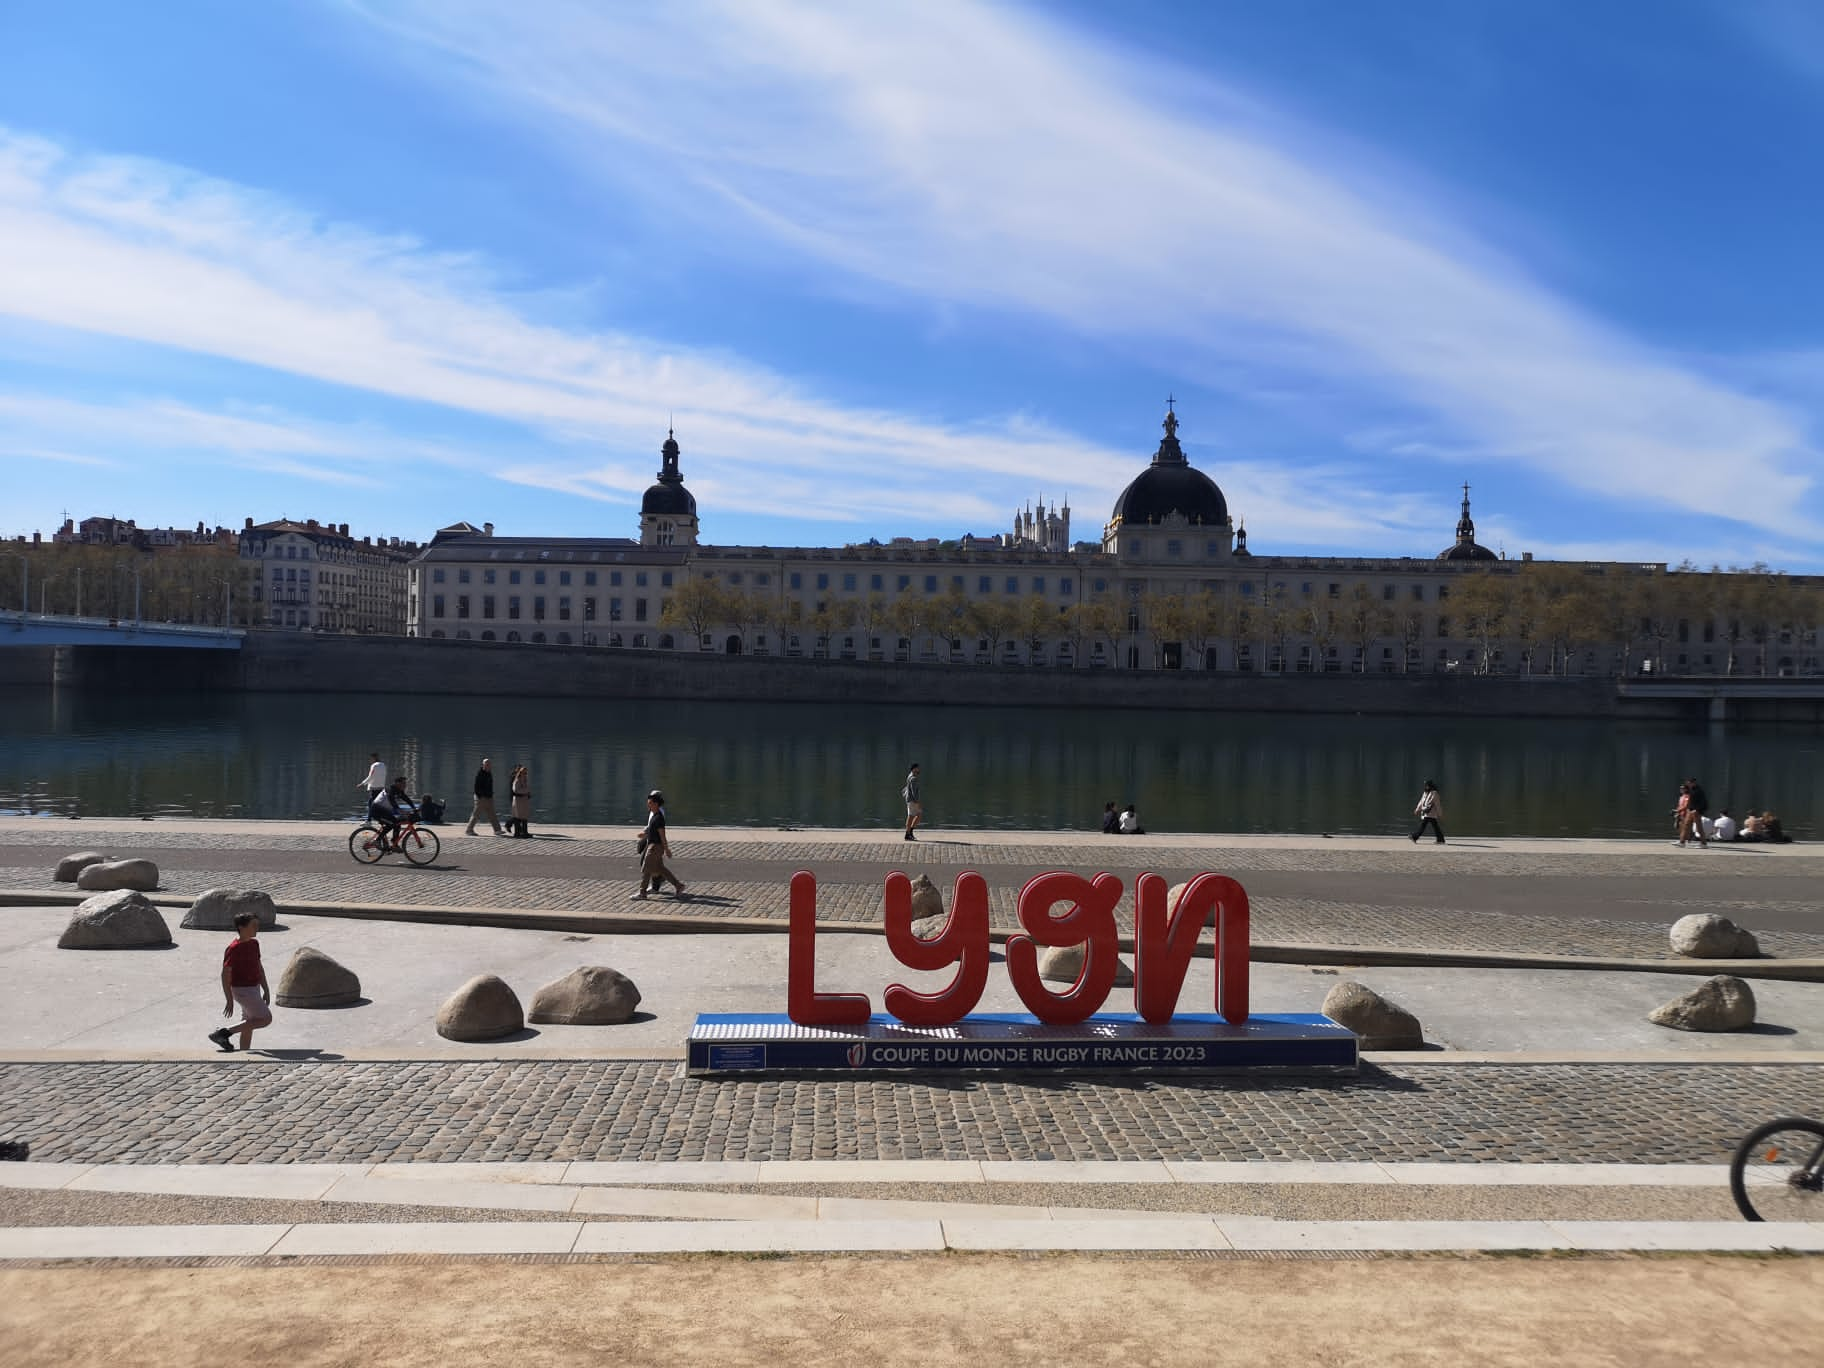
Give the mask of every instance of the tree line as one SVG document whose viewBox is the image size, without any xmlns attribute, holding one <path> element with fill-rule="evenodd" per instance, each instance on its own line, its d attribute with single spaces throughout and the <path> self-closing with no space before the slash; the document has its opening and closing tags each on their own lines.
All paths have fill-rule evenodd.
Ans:
<svg viewBox="0 0 1824 1368">
<path fill-rule="evenodd" d="M 976 641 L 995 660 L 1011 642 L 1037 661 L 1052 644 L 1069 646 L 1072 663 L 1085 664 L 1086 649 L 1101 645 L 1113 657 L 1123 642 L 1148 646 L 1157 667 L 1170 643 L 1202 662 L 1213 647 L 1225 647 L 1230 666 L 1245 659 L 1256 668 L 1290 668 L 1296 652 L 1308 647 L 1309 669 L 1367 668 L 1372 648 L 1397 646 L 1395 669 L 1422 668 L 1421 646 L 1449 643 L 1461 648 L 1471 672 L 1572 673 L 1594 653 L 1599 670 L 1626 673 L 1632 660 L 1662 674 L 1680 647 L 1719 657 L 1709 669 L 1722 674 L 1772 674 L 1784 659 L 1795 669 L 1816 672 L 1818 631 L 1824 624 L 1824 587 L 1759 566 L 1701 571 L 1687 563 L 1667 573 L 1546 561 L 1478 567 L 1435 580 L 1446 592 L 1436 601 L 1409 600 L 1402 582 L 1389 599 L 1382 585 L 1358 580 L 1337 595 L 1296 593 L 1270 579 L 1253 595 L 1205 587 L 1187 594 L 1151 592 L 1127 599 L 1106 593 L 1066 606 L 1039 595 L 970 597 L 955 586 L 941 593 L 826 597 L 811 608 L 779 591 L 742 590 L 706 576 L 687 579 L 665 602 L 659 623 L 688 632 L 699 642 L 714 631 L 732 630 L 746 651 L 762 629 L 783 643 L 793 635 L 809 635 L 826 655 L 834 639 L 857 632 L 867 655 L 876 636 L 893 635 L 896 655 L 929 640 L 957 652 Z"/>
<path fill-rule="evenodd" d="M 145 551 L 130 547 L 45 542 L 0 544 L 0 613 L 25 608 L 26 612 L 128 619 L 134 617 L 136 578 L 139 617 L 145 621 L 206 625 L 222 624 L 225 585 L 232 625 L 247 625 L 247 600 L 241 585 L 242 570 L 237 547 L 210 543 Z"/>
</svg>

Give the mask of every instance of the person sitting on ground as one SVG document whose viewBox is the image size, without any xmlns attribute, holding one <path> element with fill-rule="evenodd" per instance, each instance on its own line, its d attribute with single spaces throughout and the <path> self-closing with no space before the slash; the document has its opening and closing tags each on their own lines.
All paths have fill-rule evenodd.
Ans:
<svg viewBox="0 0 1824 1368">
<path fill-rule="evenodd" d="M 1737 838 L 1741 842 L 1757 843 L 1763 840 L 1762 819 L 1757 812 L 1750 810 L 1744 820 Z"/>
<path fill-rule="evenodd" d="M 1145 834 L 1143 829 L 1140 825 L 1135 805 L 1130 802 L 1121 813 L 1118 820 L 1118 830 L 1120 834 Z"/>
<path fill-rule="evenodd" d="M 1104 812 L 1102 817 L 1101 830 L 1104 834 L 1117 834 L 1119 830 L 1119 815 L 1115 802 L 1111 800 L 1106 803 Z"/>
<path fill-rule="evenodd" d="M 1727 809 L 1723 809 L 1715 821 L 1712 830 L 1713 839 L 1720 842 L 1734 842 L 1737 838 L 1738 831 L 1736 823 Z"/>
<path fill-rule="evenodd" d="M 388 788 L 375 797 L 370 805 L 370 817 L 380 829 L 384 845 L 390 847 L 396 845 L 399 826 L 403 821 L 416 816 L 417 809 L 408 796 L 405 780 L 402 776 L 393 780 Z"/>
<path fill-rule="evenodd" d="M 1761 822 L 1763 840 L 1770 843 L 1790 843 L 1792 838 L 1785 833 L 1778 817 L 1770 811 L 1763 814 Z"/>
</svg>

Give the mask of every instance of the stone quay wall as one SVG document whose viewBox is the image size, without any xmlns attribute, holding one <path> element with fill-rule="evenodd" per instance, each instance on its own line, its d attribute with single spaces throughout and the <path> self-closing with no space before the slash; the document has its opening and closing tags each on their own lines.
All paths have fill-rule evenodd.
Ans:
<svg viewBox="0 0 1824 1368">
<path fill-rule="evenodd" d="M 0 685 L 144 690 L 337 693 L 370 691 L 380 679 L 402 695 L 626 698 L 716 701 L 779 701 L 821 704 L 926 704 L 950 706 L 1098 707 L 1323 714 L 1550 717 L 1702 720 L 1703 700 L 1622 698 L 1610 677 L 1481 677 L 1451 674 L 1284 674 L 900 663 L 722 655 L 409 638 L 336 636 L 255 630 L 239 652 L 86 647 L 0 651 Z M 1824 722 L 1824 706 L 1767 701 L 1765 706 L 1732 704 L 1729 721 Z"/>
<path fill-rule="evenodd" d="M 1485 679 L 1443 675 L 1260 675 L 1117 669 L 1069 669 L 802 659 L 391 638 L 304 638 L 294 634 L 252 633 L 242 653 L 240 687 L 249 691 L 338 691 L 366 688 L 379 678 L 401 693 L 536 697 L 591 697 L 717 701 L 780 701 L 831 704 L 903 703 L 953 706 L 1118 707 L 1185 710 L 1582 717 L 1614 715 L 1620 708 L 1612 680 Z M 1679 709 L 1631 705 L 1629 716 L 1681 716 Z"/>
</svg>

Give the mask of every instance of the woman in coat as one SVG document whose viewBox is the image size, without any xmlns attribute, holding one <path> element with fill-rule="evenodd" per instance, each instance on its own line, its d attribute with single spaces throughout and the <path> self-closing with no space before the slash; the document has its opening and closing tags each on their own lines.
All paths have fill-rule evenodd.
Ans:
<svg viewBox="0 0 1824 1368">
<path fill-rule="evenodd" d="M 526 766 L 522 764 L 515 767 L 510 778 L 511 815 L 514 837 L 529 838 L 530 796 L 529 774 Z"/>
<path fill-rule="evenodd" d="M 1419 818 L 1419 825 L 1409 838 L 1416 843 L 1429 825 L 1433 832 L 1437 845 L 1446 843 L 1441 823 L 1443 808 L 1441 793 L 1436 783 L 1428 778 L 1424 783 L 1419 800 L 1414 810 L 1414 815 Z"/>
</svg>

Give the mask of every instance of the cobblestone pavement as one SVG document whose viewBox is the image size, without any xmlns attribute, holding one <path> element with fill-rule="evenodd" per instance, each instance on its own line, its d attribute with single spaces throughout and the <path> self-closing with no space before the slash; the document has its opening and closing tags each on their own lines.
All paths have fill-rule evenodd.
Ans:
<svg viewBox="0 0 1824 1368">
<path fill-rule="evenodd" d="M 1348 1079 L 999 1080 L 955 1075 L 849 1079 L 690 1080 L 671 1062 L 555 1061 L 530 1062 L 234 1063 L 0 1064 L 0 1134 L 29 1139 L 35 1160 L 125 1162 L 322 1162 L 559 1160 L 1018 1159 L 1488 1160 L 1622 1163 L 1721 1162 L 1751 1125 L 1769 1117 L 1816 1111 L 1824 1088 L 1824 1065 L 1373 1065 Z"/>
<path fill-rule="evenodd" d="M 357 867 L 347 858 L 345 828 L 326 826 L 322 835 L 199 831 L 96 832 L 91 837 L 116 854 L 147 854 L 159 861 L 165 890 L 191 894 L 216 886 L 258 886 L 282 901 L 523 909 L 585 914 L 643 910 L 703 919 L 787 917 L 789 873 L 805 866 L 820 871 L 818 915 L 825 920 L 877 924 L 881 917 L 881 878 L 891 868 L 930 873 L 947 893 L 957 870 L 978 867 L 989 875 L 992 923 L 1014 929 L 1018 885 L 1048 867 L 1088 870 L 1110 863 L 1126 880 L 1148 868 L 1176 881 L 1206 867 L 1242 875 L 1250 888 L 1256 941 L 1637 958 L 1667 957 L 1666 926 L 1689 911 L 1720 910 L 1755 929 L 1766 952 L 1782 956 L 1824 955 L 1824 911 L 1810 894 L 1824 874 L 1824 856 L 1757 861 L 1752 854 L 1661 849 L 1600 853 L 1413 849 L 1396 840 L 1392 850 L 1204 848 L 1070 840 L 970 845 L 961 839 L 833 841 L 814 832 L 744 840 L 680 838 L 676 867 L 691 887 L 691 901 L 630 902 L 634 869 L 630 842 L 596 837 L 523 843 L 449 834 L 439 866 L 417 870 L 394 858 L 374 868 Z M 78 844 L 66 824 L 0 834 L 0 885 L 47 888 L 50 855 Z M 1116 912 L 1124 931 L 1131 931 L 1131 901 Z"/>
</svg>

